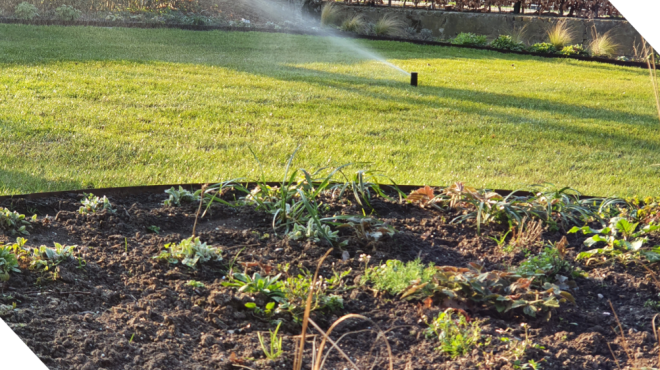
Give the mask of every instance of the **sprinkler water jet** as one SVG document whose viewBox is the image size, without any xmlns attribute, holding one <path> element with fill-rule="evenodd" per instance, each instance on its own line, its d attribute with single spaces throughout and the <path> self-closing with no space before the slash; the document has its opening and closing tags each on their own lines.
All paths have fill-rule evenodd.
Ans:
<svg viewBox="0 0 660 370">
<path fill-rule="evenodd" d="M 411 75 L 411 86 L 413 86 L 417 87 L 418 85 L 418 73 L 416 72 L 412 72 Z"/>
</svg>

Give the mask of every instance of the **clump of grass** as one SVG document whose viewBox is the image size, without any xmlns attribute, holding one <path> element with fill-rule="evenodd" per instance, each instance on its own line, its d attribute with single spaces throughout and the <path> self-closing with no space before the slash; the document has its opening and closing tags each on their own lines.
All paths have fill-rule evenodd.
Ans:
<svg viewBox="0 0 660 370">
<path fill-rule="evenodd" d="M 341 24 L 340 28 L 342 31 L 358 33 L 362 32 L 365 28 L 366 24 L 362 15 L 356 15 L 352 17 L 347 19 Z"/>
<path fill-rule="evenodd" d="M 599 36 L 597 32 L 594 28 L 593 33 L 593 41 L 589 44 L 588 49 L 591 54 L 595 56 L 611 56 L 616 54 L 619 44 L 615 43 L 611 35 L 611 32 L 609 31 Z"/>
<path fill-rule="evenodd" d="M 566 45 L 570 45 L 573 40 L 573 31 L 567 26 L 565 21 L 563 20 L 558 22 L 548 31 L 548 35 L 549 43 L 553 45 L 557 50 L 562 50 Z"/>
<path fill-rule="evenodd" d="M 387 14 L 376 22 L 373 28 L 374 33 L 379 36 L 399 36 L 404 34 L 405 24 L 403 21 L 390 14 Z"/>
<path fill-rule="evenodd" d="M 468 354 L 476 346 L 481 338 L 481 329 L 478 321 L 468 321 L 468 319 L 464 314 L 460 313 L 455 318 L 453 314 L 455 309 L 450 308 L 438 314 L 438 317 L 432 320 L 426 332 L 427 337 L 435 337 L 440 341 L 440 345 L 437 349 L 447 354 L 453 359 Z"/>
<path fill-rule="evenodd" d="M 522 27 L 518 28 L 514 27 L 510 35 L 512 41 L 517 44 L 525 44 L 525 38 L 527 30 L 528 24 L 527 24 Z"/>
<path fill-rule="evenodd" d="M 322 10 L 321 17 L 321 25 L 325 26 L 332 25 L 336 24 L 339 18 L 340 13 L 340 9 L 331 2 L 327 2 L 324 6 Z"/>
</svg>

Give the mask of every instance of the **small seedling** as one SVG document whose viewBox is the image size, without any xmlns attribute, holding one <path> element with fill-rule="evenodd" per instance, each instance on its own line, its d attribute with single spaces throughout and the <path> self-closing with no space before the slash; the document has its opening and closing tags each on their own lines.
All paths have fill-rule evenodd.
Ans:
<svg viewBox="0 0 660 370">
<path fill-rule="evenodd" d="M 251 293 L 260 293 L 265 295 L 277 302 L 282 302 L 285 296 L 282 290 L 282 283 L 278 281 L 281 276 L 281 273 L 273 277 L 263 277 L 258 273 L 254 273 L 252 277 L 243 273 L 235 273 L 229 281 L 222 284 L 224 286 L 238 288 L 238 292 Z"/>
<path fill-rule="evenodd" d="M 437 338 L 440 342 L 439 350 L 447 354 L 453 359 L 467 354 L 471 352 L 473 347 L 477 346 L 481 337 L 481 329 L 478 321 L 468 321 L 466 315 L 459 313 L 456 318 L 453 315 L 455 311 L 452 307 L 439 314 L 430 324 L 426 332 L 427 337 Z"/>
<path fill-rule="evenodd" d="M 17 243 L 10 245 L 0 245 L 0 281 L 9 281 L 10 273 L 15 272 L 21 273 L 18 267 L 18 256 L 22 253 L 23 249 L 22 248 L 26 241 L 26 240 L 22 238 L 18 238 Z"/>
<path fill-rule="evenodd" d="M 11 211 L 6 208 L 0 207 L 0 229 L 8 231 L 13 235 L 30 235 L 26 228 L 30 227 L 30 222 L 26 218 L 26 216 L 15 211 Z M 36 214 L 32 219 L 33 221 L 36 220 Z"/>
<path fill-rule="evenodd" d="M 270 317 L 272 314 L 276 304 L 275 302 L 268 302 L 263 310 L 257 306 L 257 304 L 253 302 L 249 302 L 245 304 L 245 307 L 251 310 L 257 315 L 261 316 Z"/>
<path fill-rule="evenodd" d="M 191 238 L 182 240 L 179 244 L 174 243 L 166 244 L 163 248 L 167 249 L 157 256 L 154 256 L 153 258 L 167 261 L 172 264 L 176 264 L 180 262 L 185 265 L 191 268 L 195 268 L 198 262 L 218 261 L 222 261 L 222 250 L 218 248 L 209 247 L 206 243 L 202 243 L 199 238 Z"/>
<path fill-rule="evenodd" d="M 275 360 L 283 354 L 282 345 L 283 338 L 277 336 L 278 331 L 281 325 L 281 322 L 279 322 L 274 332 L 269 330 L 270 336 L 269 348 L 267 348 L 262 337 L 261 333 L 257 333 L 262 349 L 266 357 L 271 360 Z"/>
<path fill-rule="evenodd" d="M 92 194 L 87 194 L 83 193 L 84 197 L 82 201 L 81 200 L 82 205 L 79 209 L 79 213 L 84 214 L 96 213 L 102 210 L 105 210 L 110 213 L 115 213 L 115 209 L 113 209 L 109 200 L 105 195 L 101 198 Z"/>
<path fill-rule="evenodd" d="M 164 203 L 165 206 L 180 206 L 182 202 L 189 203 L 195 202 L 200 200 L 200 194 L 197 192 L 193 193 L 180 186 L 178 190 L 173 187 L 164 192 L 169 195 L 169 199 L 165 200 Z"/>
<path fill-rule="evenodd" d="M 161 230 L 161 228 L 157 226 L 153 225 L 146 227 L 146 229 L 147 231 L 152 233 L 159 234 Z"/>
<path fill-rule="evenodd" d="M 185 284 L 188 286 L 195 288 L 205 288 L 205 285 L 201 282 L 199 282 L 194 280 L 190 280 Z"/>
</svg>

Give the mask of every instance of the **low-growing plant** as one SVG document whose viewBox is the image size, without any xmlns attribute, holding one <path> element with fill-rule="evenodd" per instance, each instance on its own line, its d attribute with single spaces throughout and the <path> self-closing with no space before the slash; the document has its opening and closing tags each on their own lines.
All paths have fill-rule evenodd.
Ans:
<svg viewBox="0 0 660 370">
<path fill-rule="evenodd" d="M 417 38 L 423 41 L 433 41 L 435 38 L 432 31 L 430 29 L 424 28 L 419 32 Z"/>
<path fill-rule="evenodd" d="M 39 16 L 38 9 L 34 5 L 27 2 L 22 2 L 16 6 L 15 11 L 15 16 L 20 19 L 25 20 L 32 20 Z"/>
<path fill-rule="evenodd" d="M 332 231 L 328 225 L 322 224 L 318 225 L 314 219 L 310 218 L 305 226 L 298 224 L 294 224 L 293 229 L 286 235 L 293 240 L 309 240 L 315 242 L 320 242 L 323 237 L 334 243 L 338 240 L 338 231 Z"/>
<path fill-rule="evenodd" d="M 10 273 L 16 272 L 20 273 L 18 261 L 18 257 L 21 253 L 23 246 L 26 242 L 26 240 L 22 238 L 17 238 L 17 243 L 9 245 L 0 244 L 0 281 L 5 281 L 9 280 Z"/>
<path fill-rule="evenodd" d="M 193 280 L 188 280 L 190 281 L 187 281 L 186 285 L 195 288 L 205 288 L 205 284 L 204 284 L 201 282 Z"/>
<path fill-rule="evenodd" d="M 491 43 L 490 46 L 497 49 L 504 50 L 517 51 L 521 52 L 526 50 L 525 44 L 513 40 L 512 36 L 505 35 L 501 35 Z"/>
<path fill-rule="evenodd" d="M 159 234 L 161 230 L 161 228 L 157 226 L 153 225 L 146 227 L 146 229 L 147 231 L 152 233 Z"/>
<path fill-rule="evenodd" d="M 231 276 L 230 280 L 222 284 L 224 286 L 238 288 L 238 291 L 244 293 L 249 293 L 262 294 L 276 302 L 284 302 L 283 284 L 279 280 L 281 274 L 271 277 L 262 275 L 258 273 L 254 273 L 252 277 L 244 273 L 235 273 Z"/>
<path fill-rule="evenodd" d="M 425 281 L 421 279 L 415 281 L 401 293 L 401 299 L 418 299 L 431 297 L 440 302 L 447 300 L 471 304 L 476 308 L 487 309 L 494 309 L 500 312 L 507 312 L 513 310 L 522 310 L 525 314 L 534 317 L 540 312 L 547 312 L 553 308 L 559 307 L 560 303 L 566 301 L 575 302 L 571 294 L 563 290 L 557 285 L 545 282 L 538 291 L 532 284 L 534 278 L 525 278 L 513 272 L 497 271 L 484 271 L 482 266 L 475 263 L 470 263 L 468 268 L 461 268 L 450 266 L 436 267 L 435 272 Z"/>
<path fill-rule="evenodd" d="M 388 260 L 385 264 L 366 269 L 362 281 L 364 283 L 368 282 L 372 284 L 373 289 L 380 291 L 385 291 L 393 295 L 397 295 L 403 292 L 410 287 L 412 281 L 419 285 L 430 283 L 436 271 L 432 264 L 426 267 L 419 259 L 405 263 L 398 260 Z"/>
<path fill-rule="evenodd" d="M 200 196 L 199 191 L 193 193 L 180 186 L 178 190 L 173 187 L 164 192 L 169 195 L 169 198 L 163 202 L 165 206 L 180 206 L 182 202 L 189 203 L 196 202 L 200 200 Z"/>
<path fill-rule="evenodd" d="M 366 23 L 362 15 L 356 15 L 343 21 L 340 27 L 341 30 L 346 32 L 361 33 L 365 30 Z"/>
<path fill-rule="evenodd" d="M 31 269 L 46 271 L 52 270 L 56 266 L 65 261 L 74 257 L 74 249 L 78 247 L 74 245 L 70 246 L 62 245 L 58 243 L 54 243 L 54 249 L 43 245 L 37 248 L 30 249 L 26 257 L 29 261 L 29 265 Z"/>
<path fill-rule="evenodd" d="M 19 234 L 22 235 L 30 235 L 26 228 L 30 227 L 30 222 L 26 218 L 26 216 L 15 211 L 11 211 L 6 208 L 0 207 L 0 229 L 9 232 L 13 235 Z M 32 221 L 36 220 L 36 215 L 32 217 Z"/>
<path fill-rule="evenodd" d="M 429 328 L 425 332 L 428 337 L 437 338 L 441 345 L 437 349 L 447 354 L 453 359 L 470 353 L 474 347 L 478 345 L 481 338 L 481 331 L 480 322 L 473 320 L 469 321 L 465 314 L 460 312 L 454 317 L 455 309 L 450 308 L 442 312 L 428 324 Z"/>
<path fill-rule="evenodd" d="M 166 261 L 169 263 L 174 264 L 180 263 L 191 268 L 195 268 L 198 262 L 202 263 L 210 261 L 222 261 L 222 249 L 211 247 L 206 244 L 201 242 L 199 238 L 193 238 L 183 239 L 180 243 L 170 243 L 163 246 L 166 250 L 155 256 L 153 258 Z"/>
<path fill-rule="evenodd" d="M 276 302 L 267 302 L 263 310 L 254 302 L 249 302 L 245 304 L 245 307 L 253 311 L 253 313 L 259 316 L 269 317 L 273 314 L 276 304 Z"/>
<path fill-rule="evenodd" d="M 542 284 L 546 282 L 553 282 L 557 281 L 557 275 L 576 276 L 576 272 L 572 265 L 565 259 L 567 241 L 565 237 L 560 241 L 554 245 L 547 246 L 540 254 L 530 256 L 525 260 L 515 269 L 515 273 L 527 278 L 533 277 Z"/>
<path fill-rule="evenodd" d="M 74 21 L 81 17 L 82 13 L 81 11 L 71 6 L 67 5 L 63 5 L 55 9 L 55 12 L 57 19 L 65 21 Z"/>
<path fill-rule="evenodd" d="M 535 53 L 550 54 L 556 54 L 558 51 L 556 47 L 553 44 L 549 43 L 536 43 L 529 47 L 528 51 Z"/>
<path fill-rule="evenodd" d="M 656 247 L 649 249 L 645 249 L 644 245 L 648 240 L 647 235 L 652 232 L 660 229 L 660 225 L 652 224 L 646 225 L 640 229 L 638 223 L 632 223 L 625 218 L 621 217 L 616 217 L 611 219 L 608 226 L 601 229 L 593 229 L 588 226 L 571 228 L 568 233 L 573 233 L 594 234 L 583 242 L 586 247 L 592 247 L 598 243 L 604 243 L 605 247 L 592 249 L 578 254 L 576 260 L 584 260 L 588 263 L 597 261 L 598 257 L 605 261 L 614 258 L 624 262 L 633 257 L 639 256 L 643 256 L 650 262 L 660 262 L 660 247 Z"/>
<path fill-rule="evenodd" d="M 312 283 L 312 276 L 308 273 L 302 273 L 297 276 L 287 278 L 282 285 L 282 290 L 285 298 L 280 303 L 278 310 L 288 312 L 293 316 L 294 320 L 300 320 L 305 310 L 305 306 L 309 295 Z M 314 289 L 310 306 L 310 311 L 326 310 L 331 312 L 339 310 L 343 308 L 343 299 L 340 295 L 331 293 L 338 293 L 343 284 L 343 279 L 350 273 L 350 269 L 341 273 L 335 273 L 330 279 L 319 278 Z"/>
<path fill-rule="evenodd" d="M 487 43 L 487 37 L 483 35 L 477 35 L 473 33 L 460 33 L 453 39 L 452 39 L 451 43 L 457 45 L 480 46 L 485 46 Z"/>
<path fill-rule="evenodd" d="M 79 213 L 82 214 L 96 213 L 102 210 L 105 210 L 110 213 L 114 213 L 116 211 L 112 207 L 112 205 L 106 195 L 101 198 L 92 194 L 87 194 L 83 193 L 84 196 L 82 202 L 81 200 L 82 205 L 79 209 Z"/>
<path fill-rule="evenodd" d="M 569 56 L 575 56 L 575 55 L 579 56 L 588 55 L 588 53 L 587 53 L 582 45 L 569 45 L 562 48 L 559 52 L 559 54 Z"/>
<path fill-rule="evenodd" d="M 380 36 L 401 36 L 404 32 L 405 22 L 404 22 L 391 14 L 388 13 L 378 20 L 375 24 L 373 28 L 374 34 Z"/>
<path fill-rule="evenodd" d="M 281 325 L 281 322 L 279 322 L 274 332 L 269 330 L 270 339 L 268 348 L 264 343 L 261 333 L 257 333 L 259 341 L 265 356 L 270 360 L 275 360 L 279 358 L 283 353 L 282 344 L 283 338 L 277 336 L 278 331 Z"/>
<path fill-rule="evenodd" d="M 392 237 L 397 231 L 391 226 L 373 217 L 349 217 L 342 220 L 346 223 L 342 226 L 351 227 L 354 231 L 358 239 L 365 241 L 367 245 L 371 245 L 375 248 L 376 244 L 382 237 L 387 236 Z"/>
<path fill-rule="evenodd" d="M 339 19 L 340 14 L 341 12 L 340 8 L 336 6 L 333 2 L 326 2 L 322 9 L 321 16 L 321 25 L 326 26 L 335 25 Z"/>
<path fill-rule="evenodd" d="M 566 46 L 570 44 L 573 40 L 573 32 L 567 25 L 565 19 L 558 22 L 547 32 L 548 36 L 549 43 L 554 46 L 558 50 L 562 50 Z"/>
</svg>

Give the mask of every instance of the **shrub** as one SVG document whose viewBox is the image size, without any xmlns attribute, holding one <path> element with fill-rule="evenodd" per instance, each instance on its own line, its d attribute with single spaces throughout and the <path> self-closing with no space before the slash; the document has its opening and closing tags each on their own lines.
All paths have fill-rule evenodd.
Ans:
<svg viewBox="0 0 660 370">
<path fill-rule="evenodd" d="M 329 2 L 324 5 L 322 10 L 321 17 L 321 25 L 325 26 L 337 24 L 335 23 L 339 20 L 340 10 L 334 3 Z"/>
<path fill-rule="evenodd" d="M 427 337 L 436 337 L 440 342 L 439 350 L 447 354 L 453 359 L 467 354 L 471 352 L 473 347 L 476 346 L 481 338 L 481 329 L 478 321 L 473 321 L 469 322 L 465 315 L 459 312 L 456 318 L 452 317 L 455 309 L 450 308 L 438 314 L 438 317 L 432 320 L 426 332 Z"/>
<path fill-rule="evenodd" d="M 366 25 L 364 20 L 361 15 L 356 15 L 346 20 L 341 24 L 340 28 L 342 31 L 349 32 L 360 33 L 364 31 Z"/>
<path fill-rule="evenodd" d="M 168 263 L 175 264 L 179 262 L 191 268 L 195 268 L 198 262 L 217 261 L 223 260 L 221 256 L 222 250 L 210 247 L 205 243 L 202 243 L 199 238 L 190 238 L 182 240 L 179 244 L 173 243 L 166 244 L 163 248 L 167 249 L 153 258 L 167 261 Z"/>
<path fill-rule="evenodd" d="M 507 35 L 501 35 L 492 42 L 490 46 L 494 48 L 503 50 L 520 51 L 525 51 L 526 47 L 522 43 L 514 41 L 512 37 Z"/>
<path fill-rule="evenodd" d="M 558 50 L 552 44 L 548 43 L 537 43 L 533 45 L 529 48 L 529 52 L 542 53 L 549 54 L 553 54 L 557 53 Z"/>
<path fill-rule="evenodd" d="M 569 45 L 573 40 L 573 35 L 572 31 L 566 24 L 565 20 L 557 22 L 548 32 L 549 43 L 553 45 L 558 51 L 564 48 L 564 46 Z"/>
<path fill-rule="evenodd" d="M 81 10 L 76 9 L 71 6 L 63 5 L 55 9 L 57 19 L 64 21 L 74 21 L 78 19 L 82 14 Z"/>
<path fill-rule="evenodd" d="M 17 18 L 24 20 L 31 20 L 39 16 L 38 10 L 35 6 L 31 4 L 26 2 L 21 2 L 23 3 L 18 4 L 15 10 L 15 14 Z"/>
<path fill-rule="evenodd" d="M 377 21 L 373 28 L 374 33 L 379 36 L 401 36 L 404 32 L 405 23 L 399 19 L 395 17 L 390 14 L 386 14 L 386 15 Z"/>
<path fill-rule="evenodd" d="M 0 207 L 0 229 L 10 232 L 13 235 L 19 234 L 24 235 L 29 235 L 29 232 L 25 229 L 30 226 L 30 222 L 26 219 L 25 215 L 19 213 L 15 211 L 10 211 L 9 209 Z M 35 219 L 36 215 L 32 218 Z"/>
<path fill-rule="evenodd" d="M 487 45 L 487 40 L 486 36 L 481 35 L 477 35 L 473 33 L 460 33 L 457 37 L 452 40 L 451 43 L 457 45 L 481 46 Z"/>
<path fill-rule="evenodd" d="M 594 33 L 594 37 L 588 48 L 590 53 L 595 56 L 610 56 L 616 53 L 620 45 L 616 44 L 611 36 L 610 31 L 602 35 L 598 35 L 595 31 Z"/>
<path fill-rule="evenodd" d="M 565 46 L 559 53 L 562 55 L 570 56 L 577 55 L 587 55 L 583 46 L 581 45 L 568 45 L 570 46 Z"/>
</svg>

